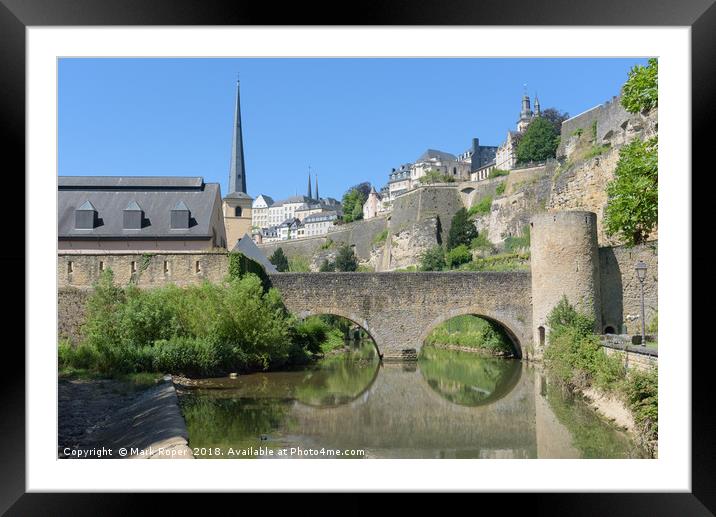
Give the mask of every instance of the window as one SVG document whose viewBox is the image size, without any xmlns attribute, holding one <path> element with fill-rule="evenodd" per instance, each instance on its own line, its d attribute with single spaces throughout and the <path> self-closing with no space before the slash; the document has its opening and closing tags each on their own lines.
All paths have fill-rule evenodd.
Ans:
<svg viewBox="0 0 716 517">
<path fill-rule="evenodd" d="M 132 261 L 131 264 L 131 273 L 136 273 L 137 269 L 136 265 L 136 261 Z"/>
<path fill-rule="evenodd" d="M 242 215 L 242 209 L 240 206 L 236 206 L 234 210 L 235 214 L 234 212 L 235 217 L 241 217 Z"/>
<path fill-rule="evenodd" d="M 74 273 L 73 272 L 73 263 L 74 262 L 70 261 L 68 263 L 68 274 Z"/>
<path fill-rule="evenodd" d="M 166 259 L 163 263 L 163 269 L 165 274 L 169 274 L 169 263 Z"/>
<path fill-rule="evenodd" d="M 198 259 L 195 263 L 195 271 L 196 273 L 200 273 L 201 271 L 201 264 L 199 260 Z"/>
<path fill-rule="evenodd" d="M 545 342 L 545 330 L 544 326 L 540 326 L 539 328 L 538 326 L 539 340 L 540 346 L 544 346 Z"/>
<path fill-rule="evenodd" d="M 104 269 L 104 261 L 100 261 L 99 264 L 99 268 L 100 272 L 104 271 L 105 267 Z"/>
</svg>

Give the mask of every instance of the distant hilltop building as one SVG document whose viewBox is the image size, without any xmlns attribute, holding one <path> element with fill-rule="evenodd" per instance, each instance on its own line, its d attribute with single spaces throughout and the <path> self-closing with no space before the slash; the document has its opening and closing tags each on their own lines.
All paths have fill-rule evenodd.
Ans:
<svg viewBox="0 0 716 517">
<path fill-rule="evenodd" d="M 386 207 L 398 196 L 407 191 L 422 185 L 421 179 L 429 173 L 435 173 L 452 178 L 455 181 L 470 181 L 473 174 L 477 171 L 494 162 L 497 146 L 481 146 L 478 138 L 473 138 L 472 144 L 470 148 L 457 156 L 440 150 L 428 149 L 412 163 L 407 163 L 393 169 L 389 175 L 387 189 L 381 189 L 381 194 L 376 193 L 381 199 Z"/>
<path fill-rule="evenodd" d="M 246 177 L 240 105 L 240 85 L 237 79 L 233 131 L 229 177 L 229 191 L 223 200 L 223 211 L 225 230 L 229 249 L 232 249 L 244 234 L 251 233 L 252 219 L 252 199 L 246 192 Z"/>
<path fill-rule="evenodd" d="M 224 225 L 222 220 L 220 187 L 218 183 L 205 183 L 201 177 L 141 177 L 59 176 L 58 181 L 58 249 L 63 250 L 99 250 L 111 252 L 171 250 L 195 251 L 225 248 L 227 243 Z"/>
<path fill-rule="evenodd" d="M 320 198 L 317 175 L 315 179 L 315 190 L 312 186 L 310 173 L 309 172 L 306 195 L 291 196 L 283 200 L 275 201 L 269 196 L 262 194 L 255 199 L 252 206 L 252 230 L 254 240 L 260 243 L 322 235 L 342 217 L 342 208 L 340 202 L 333 198 Z"/>
</svg>

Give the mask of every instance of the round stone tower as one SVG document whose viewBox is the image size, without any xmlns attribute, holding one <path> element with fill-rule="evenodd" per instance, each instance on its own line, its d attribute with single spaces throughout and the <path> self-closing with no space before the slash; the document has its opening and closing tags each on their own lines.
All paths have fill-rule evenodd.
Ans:
<svg viewBox="0 0 716 517">
<path fill-rule="evenodd" d="M 549 333 L 547 318 L 552 309 L 564 295 L 577 310 L 595 318 L 596 330 L 601 328 L 601 307 L 599 273 L 599 259 L 597 241 L 597 221 L 595 213 L 584 211 L 563 211 L 535 215 L 530 222 L 532 295 L 533 313 L 533 340 L 535 347 L 534 352 L 536 356 L 541 356 Z"/>
</svg>

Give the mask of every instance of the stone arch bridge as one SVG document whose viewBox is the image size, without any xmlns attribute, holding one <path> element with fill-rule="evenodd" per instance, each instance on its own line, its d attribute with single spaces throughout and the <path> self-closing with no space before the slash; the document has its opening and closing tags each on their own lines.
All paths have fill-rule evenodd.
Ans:
<svg viewBox="0 0 716 517">
<path fill-rule="evenodd" d="M 371 336 L 384 360 L 414 359 L 428 334 L 439 324 L 455 316 L 470 314 L 484 317 L 500 324 L 511 338 L 518 356 L 522 357 L 532 340 L 531 323 L 532 317 L 531 276 L 529 272 L 387 272 L 383 273 L 282 273 L 270 275 L 272 285 L 280 291 L 286 307 L 300 318 L 312 315 L 331 314 L 345 317 L 363 327 Z"/>
</svg>

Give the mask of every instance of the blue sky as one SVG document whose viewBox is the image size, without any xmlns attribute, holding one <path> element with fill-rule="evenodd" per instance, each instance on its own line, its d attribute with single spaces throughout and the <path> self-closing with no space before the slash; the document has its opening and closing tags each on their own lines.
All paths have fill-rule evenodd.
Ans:
<svg viewBox="0 0 716 517">
<path fill-rule="evenodd" d="M 532 99 L 537 92 L 543 109 L 551 107 L 576 115 L 617 95 L 632 65 L 647 63 L 645 59 L 256 59 L 61 59 L 59 65 L 59 175 L 199 175 L 209 182 L 220 182 L 223 195 L 227 192 L 232 123 L 237 71 L 240 77 L 248 194 L 254 196 L 263 193 L 279 198 L 305 192 L 308 167 L 318 174 L 321 195 L 339 198 L 351 185 L 368 180 L 379 188 L 385 184 L 391 168 L 415 160 L 427 147 L 457 154 L 467 149 L 474 136 L 484 145 L 499 145 L 517 120 L 524 83 Z"/>
</svg>

